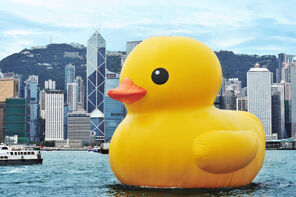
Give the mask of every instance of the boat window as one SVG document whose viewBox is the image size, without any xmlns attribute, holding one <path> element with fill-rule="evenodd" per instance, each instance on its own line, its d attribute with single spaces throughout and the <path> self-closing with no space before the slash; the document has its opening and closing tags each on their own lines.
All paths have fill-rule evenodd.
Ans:
<svg viewBox="0 0 296 197">
<path fill-rule="evenodd" d="M 14 155 L 17 155 L 17 152 L 14 152 Z"/>
<path fill-rule="evenodd" d="M 20 155 L 20 152 L 18 152 L 18 155 Z"/>
<path fill-rule="evenodd" d="M 0 157 L 2 160 L 3 158 L 3 156 Z"/>
<path fill-rule="evenodd" d="M 27 154 L 30 155 L 32 153 L 28 152 Z"/>
<path fill-rule="evenodd" d="M 21 155 L 23 155 L 23 152 L 21 152 Z"/>
<path fill-rule="evenodd" d="M 2 147 L 2 150 L 8 150 L 8 147 Z"/>
<path fill-rule="evenodd" d="M 27 155 L 27 152 L 24 152 L 24 155 Z"/>
<path fill-rule="evenodd" d="M 11 155 L 13 155 L 13 152 L 10 152 Z"/>
<path fill-rule="evenodd" d="M 33 155 L 36 153 L 32 152 L 30 153 Z"/>
<path fill-rule="evenodd" d="M 6 156 L 4 156 L 4 159 L 8 159 L 8 157 Z"/>
</svg>

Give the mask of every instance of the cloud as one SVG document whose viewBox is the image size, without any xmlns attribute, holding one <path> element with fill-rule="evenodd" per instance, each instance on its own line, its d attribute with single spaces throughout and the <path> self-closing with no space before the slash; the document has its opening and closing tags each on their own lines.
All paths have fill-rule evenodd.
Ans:
<svg viewBox="0 0 296 197">
<path fill-rule="evenodd" d="M 276 49 L 287 51 L 292 54 L 296 52 L 295 36 L 296 32 L 296 24 L 295 7 L 292 1 L 285 1 L 281 2 L 265 0 L 260 1 L 252 0 L 247 1 L 241 0 L 234 1 L 230 0 L 199 1 L 193 0 L 180 1 L 176 0 L 151 0 L 147 1 L 143 0 L 82 0 L 55 0 L 47 1 L 25 0 L 1 0 L 0 11 L 0 52 L 10 47 L 12 51 L 24 46 L 20 41 L 29 41 L 35 45 L 43 45 L 48 44 L 51 35 L 54 42 L 78 42 L 84 45 L 93 31 L 93 24 L 96 28 L 100 22 L 100 30 L 107 42 L 107 50 L 125 50 L 125 41 L 136 40 L 141 40 L 154 35 L 177 35 L 193 37 L 205 43 L 210 47 L 216 50 L 226 49 L 241 52 L 265 54 L 281 52 Z M 19 44 L 19 47 L 13 46 L 8 43 Z"/>
<path fill-rule="evenodd" d="M 2 56 L 3 58 L 7 56 L 20 51 L 24 49 L 25 48 L 30 48 L 33 44 L 33 42 L 26 40 L 22 40 L 20 41 L 19 41 L 8 43 L 4 46 L 6 46 L 5 48 L 1 48 L 0 51 L 0 61 Z"/>
<path fill-rule="evenodd" d="M 231 38 L 217 39 L 210 41 L 214 43 L 215 43 L 216 47 L 223 49 L 226 49 L 230 47 L 235 46 L 239 44 L 241 44 L 254 39 L 253 37 L 229 37 Z"/>
<path fill-rule="evenodd" d="M 27 30 L 8 30 L 10 31 L 5 31 L 3 34 L 7 36 L 22 36 L 31 35 L 40 34 L 40 32 L 36 32 Z"/>
</svg>

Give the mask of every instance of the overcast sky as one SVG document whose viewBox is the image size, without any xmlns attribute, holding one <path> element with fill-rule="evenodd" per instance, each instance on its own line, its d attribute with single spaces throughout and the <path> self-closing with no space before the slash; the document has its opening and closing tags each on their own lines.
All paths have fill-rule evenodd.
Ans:
<svg viewBox="0 0 296 197">
<path fill-rule="evenodd" d="M 100 31 L 107 43 L 107 50 L 125 50 L 125 41 L 142 40 L 152 36 L 163 35 L 178 35 L 192 37 L 205 43 L 214 50 L 231 50 L 237 53 L 260 54 L 276 54 L 280 52 L 291 54 L 296 54 L 296 5 L 294 1 L 289 0 L 245 0 L 241 1 L 237 0 L 228 1 L 224 0 L 141 0 L 16 0 L 0 0 L 0 60 L 8 55 L 29 47 L 49 44 L 51 35 L 53 43 L 67 43 L 76 42 L 86 45 L 87 40 L 93 32 L 93 26 L 100 27 Z"/>
</svg>

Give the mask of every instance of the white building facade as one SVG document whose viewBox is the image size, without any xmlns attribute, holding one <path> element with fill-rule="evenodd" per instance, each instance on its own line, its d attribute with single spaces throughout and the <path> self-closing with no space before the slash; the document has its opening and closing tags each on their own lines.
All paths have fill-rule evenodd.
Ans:
<svg viewBox="0 0 296 197">
<path fill-rule="evenodd" d="M 266 68 L 251 68 L 247 73 L 247 89 L 248 95 L 247 93 L 248 105 L 248 111 L 258 117 L 261 122 L 263 125 L 265 132 L 266 138 L 267 140 L 272 139 L 273 139 L 272 134 L 272 104 L 271 91 L 272 77 L 272 73 Z"/>
<path fill-rule="evenodd" d="M 50 79 L 46 81 L 45 82 L 45 89 L 54 90 L 56 89 L 56 81 L 54 81 Z"/>
<path fill-rule="evenodd" d="M 63 91 L 57 90 L 47 90 L 45 94 L 45 124 L 45 140 L 48 141 L 55 141 L 64 140 L 64 95 Z"/>
</svg>

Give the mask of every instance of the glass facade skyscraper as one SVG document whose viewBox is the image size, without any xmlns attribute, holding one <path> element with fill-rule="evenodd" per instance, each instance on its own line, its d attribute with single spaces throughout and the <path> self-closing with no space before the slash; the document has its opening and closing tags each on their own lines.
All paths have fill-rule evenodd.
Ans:
<svg viewBox="0 0 296 197">
<path fill-rule="evenodd" d="M 111 139 L 111 138 L 115 130 L 124 117 L 124 107 L 122 103 L 113 99 L 110 98 L 107 94 L 107 92 L 111 89 L 118 87 L 119 81 L 119 74 L 110 72 L 107 71 L 106 76 L 105 96 L 105 135 L 106 141 L 112 140 Z"/>
<path fill-rule="evenodd" d="M 28 126 L 29 124 L 28 132 L 29 134 L 30 142 L 40 142 L 40 140 L 39 135 L 40 137 L 39 128 L 39 119 L 40 115 L 39 96 L 39 90 L 38 86 L 37 81 L 32 80 L 28 79 L 25 83 L 25 98 L 27 99 L 28 107 Z"/>
<path fill-rule="evenodd" d="M 87 45 L 87 103 L 86 107 L 88 113 L 91 113 L 91 133 L 97 136 L 93 136 L 96 140 L 100 140 L 105 139 L 104 113 L 104 104 L 105 82 L 106 56 L 106 44 L 105 40 L 97 30 L 92 35 L 88 40 Z M 93 113 L 92 112 L 99 110 L 100 112 L 98 119 L 94 119 L 94 117 L 98 117 L 99 112 Z"/>
<path fill-rule="evenodd" d="M 23 98 L 7 98 L 6 100 L 5 119 L 4 117 L 5 123 L 5 136 L 11 136 L 18 135 L 18 143 L 21 144 L 27 144 L 29 143 L 29 139 L 27 129 L 28 129 L 27 124 L 27 100 Z"/>
<path fill-rule="evenodd" d="M 65 81 L 64 90 L 67 91 L 67 83 L 73 83 L 75 79 L 75 66 L 71 64 L 67 64 L 65 67 Z"/>
<path fill-rule="evenodd" d="M 28 108 L 28 128 L 28 132 L 30 140 L 30 142 L 40 142 L 40 137 L 39 139 L 40 134 L 39 123 L 40 112 L 39 97 L 39 93 L 38 80 L 38 76 L 34 75 L 30 75 L 32 76 L 29 76 L 25 83 L 24 95 L 27 100 Z"/>
</svg>

